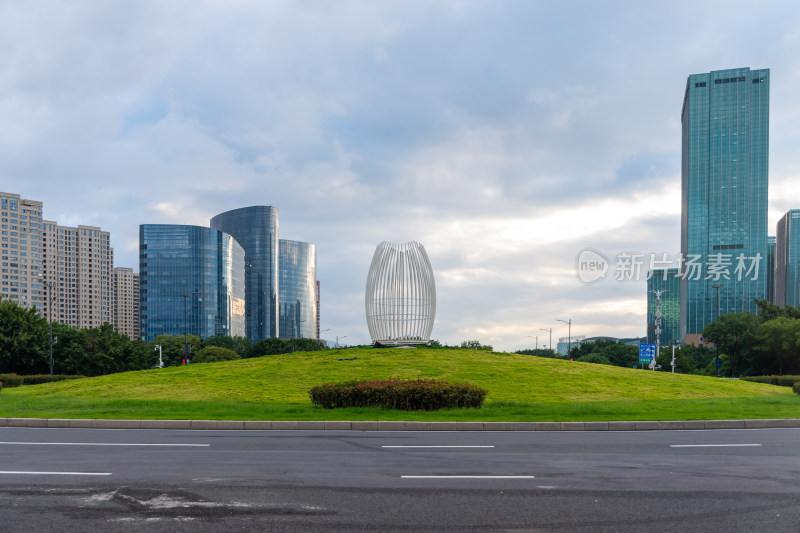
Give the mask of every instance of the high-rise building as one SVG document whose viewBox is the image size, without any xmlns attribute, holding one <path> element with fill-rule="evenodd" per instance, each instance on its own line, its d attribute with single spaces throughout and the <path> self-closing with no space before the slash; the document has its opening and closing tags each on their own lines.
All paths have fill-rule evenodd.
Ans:
<svg viewBox="0 0 800 533">
<path fill-rule="evenodd" d="M 110 246 L 110 234 L 98 227 L 81 225 L 76 228 L 59 225 L 52 221 L 43 221 L 43 264 L 44 280 L 53 296 L 45 299 L 43 307 L 45 316 L 54 321 L 80 328 L 94 328 L 113 321 L 112 308 L 111 271 L 113 267 L 113 250 Z"/>
<path fill-rule="evenodd" d="M 148 343 L 160 335 L 182 335 L 186 333 L 205 338 L 213 336 L 245 336 L 245 251 L 232 236 L 219 230 L 197 226 L 179 225 L 146 224 L 140 226 L 140 293 L 141 335 Z"/>
<path fill-rule="evenodd" d="M 774 303 L 780 307 L 800 305 L 800 209 L 792 209 L 781 218 L 777 224 L 775 252 L 775 294 Z"/>
<path fill-rule="evenodd" d="M 659 344 L 663 347 L 679 341 L 680 307 L 680 276 L 678 267 L 667 269 L 655 269 L 650 272 L 650 276 L 647 281 L 647 343 L 656 344 L 656 330 L 657 296 L 656 291 L 663 291 L 660 298 L 661 302 L 661 332 Z"/>
<path fill-rule="evenodd" d="M 699 337 L 704 327 L 717 315 L 743 311 L 758 312 L 753 299 L 765 299 L 767 292 L 767 215 L 770 73 L 768 69 L 737 68 L 690 75 L 687 80 L 681 115 L 682 127 L 682 198 L 681 247 L 683 275 L 680 289 L 681 341 L 692 342 L 687 336 Z"/>
<path fill-rule="evenodd" d="M 776 264 L 775 260 L 776 256 L 776 236 L 767 236 L 767 292 L 766 299 L 771 303 L 775 303 L 775 279 L 776 273 L 775 268 Z"/>
<path fill-rule="evenodd" d="M 139 301 L 140 289 L 139 275 L 130 268 L 117 267 L 112 270 L 112 319 L 115 330 L 120 333 L 124 334 L 135 340 L 141 337 L 140 328 Z"/>
<path fill-rule="evenodd" d="M 42 202 L 24 199 L 15 194 L 0 192 L 0 298 L 10 300 L 24 307 L 35 307 L 41 310 L 46 299 L 42 275 Z"/>
<path fill-rule="evenodd" d="M 211 219 L 210 226 L 215 229 L 231 235 L 245 250 L 245 276 L 246 336 L 253 342 L 268 338 L 277 337 L 279 332 L 278 311 L 279 274 L 278 255 L 279 230 L 278 225 L 278 208 L 269 206 L 254 206 L 236 209 L 219 214 Z"/>
<path fill-rule="evenodd" d="M 317 307 L 316 263 L 316 245 L 298 241 L 279 239 L 279 338 L 318 338 Z"/>
</svg>

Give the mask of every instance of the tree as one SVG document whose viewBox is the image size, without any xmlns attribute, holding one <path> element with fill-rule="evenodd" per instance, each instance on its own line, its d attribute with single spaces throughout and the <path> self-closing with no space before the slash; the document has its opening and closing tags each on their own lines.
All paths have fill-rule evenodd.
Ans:
<svg viewBox="0 0 800 533">
<path fill-rule="evenodd" d="M 554 358 L 558 357 L 558 354 L 554 350 L 541 348 L 543 349 L 533 349 L 519 350 L 515 352 L 519 354 L 537 356 L 537 357 Z"/>
<path fill-rule="evenodd" d="M 461 348 L 490 351 L 493 351 L 493 347 L 490 345 L 483 345 L 477 340 L 468 340 L 466 341 L 462 341 Z"/>
<path fill-rule="evenodd" d="M 785 369 L 795 364 L 800 357 L 800 320 L 781 316 L 759 324 L 757 339 L 767 353 L 768 360 L 778 364 L 778 375 L 782 375 Z"/>
<path fill-rule="evenodd" d="M 612 362 L 606 357 L 597 352 L 584 355 L 574 360 L 579 362 L 592 363 L 597 364 L 612 365 Z"/>
<path fill-rule="evenodd" d="M 204 340 L 203 345 L 204 347 L 215 346 L 226 348 L 234 351 L 242 357 L 246 357 L 251 347 L 251 343 L 249 339 L 245 337 L 237 336 L 232 337 L 226 336 L 213 336 Z"/>
<path fill-rule="evenodd" d="M 159 344 L 162 348 L 162 356 L 165 366 L 180 366 L 184 357 L 184 335 L 175 336 L 169 335 L 159 335 L 149 344 L 154 360 L 151 356 L 151 360 L 156 361 L 158 356 L 155 346 Z M 195 335 L 188 335 L 188 343 L 190 346 L 190 358 L 200 350 L 203 344 L 201 339 Z"/>
<path fill-rule="evenodd" d="M 226 348 L 212 345 L 213 346 L 207 346 L 199 350 L 194 356 L 192 360 L 193 363 L 208 363 L 224 361 L 237 360 L 241 358 L 236 351 Z"/>
<path fill-rule="evenodd" d="M 0 373 L 37 374 L 49 372 L 48 322 L 40 316 L 35 308 L 24 308 L 9 300 L 0 300 Z"/>
<path fill-rule="evenodd" d="M 731 377 L 735 377 L 739 366 L 754 356 L 757 341 L 756 337 L 760 321 L 757 315 L 744 312 L 721 315 L 716 320 L 705 327 L 702 334 L 705 339 L 717 345 L 720 351 L 726 354 L 730 363 Z"/>
</svg>

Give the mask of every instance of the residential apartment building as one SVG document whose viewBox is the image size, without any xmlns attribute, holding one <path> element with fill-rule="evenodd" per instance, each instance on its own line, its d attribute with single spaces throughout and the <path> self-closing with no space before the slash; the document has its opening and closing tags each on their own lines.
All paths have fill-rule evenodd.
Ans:
<svg viewBox="0 0 800 533">
<path fill-rule="evenodd" d="M 738 68 L 691 75 L 687 79 L 681 115 L 682 127 L 682 196 L 681 247 L 683 276 L 680 288 L 680 340 L 695 343 L 706 325 L 718 315 L 736 312 L 758 312 L 753 300 L 767 298 L 767 207 L 769 140 L 769 69 Z"/>
<path fill-rule="evenodd" d="M 113 266 L 113 250 L 110 246 L 110 234 L 98 227 L 81 225 L 76 228 L 58 225 L 55 221 L 43 221 L 43 261 L 44 281 L 50 294 L 45 299 L 43 307 L 45 317 L 61 323 L 80 328 L 94 328 L 113 321 L 112 312 L 111 270 Z"/>
<path fill-rule="evenodd" d="M 117 267 L 112 269 L 112 281 L 111 285 L 112 299 L 112 319 L 115 330 L 135 340 L 141 337 L 140 318 L 140 287 L 139 274 L 134 272 L 132 268 Z"/>
<path fill-rule="evenodd" d="M 24 307 L 35 307 L 41 310 L 45 299 L 42 274 L 42 202 L 24 199 L 15 194 L 0 192 L 0 297 L 14 302 Z"/>
</svg>

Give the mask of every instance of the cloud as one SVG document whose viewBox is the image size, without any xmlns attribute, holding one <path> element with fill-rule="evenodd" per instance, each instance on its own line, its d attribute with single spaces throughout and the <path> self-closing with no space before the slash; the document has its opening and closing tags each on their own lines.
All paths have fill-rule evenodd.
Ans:
<svg viewBox="0 0 800 533">
<path fill-rule="evenodd" d="M 679 241 L 680 189 L 680 110 L 686 78 L 691 73 L 743 65 L 772 68 L 770 226 L 800 197 L 797 186 L 800 72 L 795 43 L 800 19 L 792 8 L 679 2 L 663 5 L 625 3 L 567 6 L 555 3 L 409 2 L 266 3 L 124 2 L 77 1 L 0 4 L 0 189 L 43 201 L 45 217 L 62 223 L 98 225 L 111 232 L 117 266 L 137 266 L 138 225 L 144 223 L 206 224 L 213 215 L 238 207 L 267 204 L 280 208 L 280 237 L 313 242 L 318 246 L 318 275 L 322 283 L 322 327 L 353 342 L 369 342 L 362 308 L 365 277 L 375 246 L 382 240 L 418 240 L 426 246 L 437 276 L 439 309 L 434 335 L 453 344 L 472 336 L 506 349 L 528 348 L 541 327 L 561 328 L 554 318 L 572 318 L 579 334 L 630 336 L 644 333 L 644 282 L 580 285 L 574 272 L 575 255 L 586 246 L 613 256 L 622 250 L 677 252 Z"/>
</svg>

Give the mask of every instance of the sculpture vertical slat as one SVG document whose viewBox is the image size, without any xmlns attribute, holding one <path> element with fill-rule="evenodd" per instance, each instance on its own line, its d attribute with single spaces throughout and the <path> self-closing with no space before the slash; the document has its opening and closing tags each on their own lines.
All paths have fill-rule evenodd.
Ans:
<svg viewBox="0 0 800 533">
<path fill-rule="evenodd" d="M 377 247 L 370 266 L 365 293 L 365 305 L 368 327 L 373 343 L 388 344 L 424 344 L 429 342 L 435 316 L 435 285 L 432 267 L 424 247 L 419 243 L 413 241 L 402 244 L 383 242 Z"/>
</svg>

